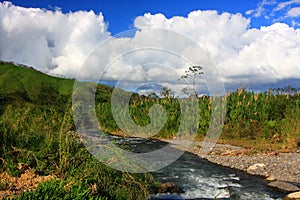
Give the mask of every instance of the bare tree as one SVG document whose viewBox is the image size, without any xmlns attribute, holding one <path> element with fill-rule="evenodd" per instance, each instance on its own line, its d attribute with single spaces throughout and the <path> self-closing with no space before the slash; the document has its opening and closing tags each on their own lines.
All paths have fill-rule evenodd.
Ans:
<svg viewBox="0 0 300 200">
<path fill-rule="evenodd" d="M 202 72 L 203 67 L 201 66 L 191 66 L 186 72 L 185 70 L 185 74 L 181 76 L 181 79 L 192 79 L 192 89 L 187 88 L 183 88 L 182 91 L 186 94 L 190 93 L 190 95 L 194 96 L 194 95 L 196 96 L 195 84 L 195 80 L 198 74 L 199 75 L 204 74 L 203 70 Z"/>
</svg>

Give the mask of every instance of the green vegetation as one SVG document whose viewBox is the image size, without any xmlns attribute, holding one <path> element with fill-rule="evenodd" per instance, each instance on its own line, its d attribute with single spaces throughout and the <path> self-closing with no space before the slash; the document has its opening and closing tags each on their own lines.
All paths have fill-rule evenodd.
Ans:
<svg viewBox="0 0 300 200">
<path fill-rule="evenodd" d="M 36 191 L 25 192 L 20 195 L 20 197 L 15 197 L 12 199 L 16 200 L 19 199 L 25 200 L 38 199 L 64 199 L 69 200 L 78 199 L 96 199 L 103 200 L 108 198 L 98 197 L 92 197 L 90 196 L 91 190 L 88 188 L 82 188 L 82 185 L 79 185 L 75 184 L 71 185 L 71 188 L 65 188 L 66 184 L 62 181 L 57 181 L 56 179 L 40 184 L 36 190 Z"/>
<path fill-rule="evenodd" d="M 27 192 L 21 195 L 20 199 L 35 199 L 48 198 L 53 195 L 58 198 L 71 199 L 82 197 L 86 197 L 98 199 L 147 199 L 153 181 L 151 174 L 132 174 L 115 170 L 108 167 L 97 160 L 89 153 L 78 139 L 73 122 L 71 114 L 71 95 L 73 84 L 72 80 L 54 78 L 24 67 L 19 67 L 9 63 L 2 63 L 0 67 L 1 80 L 0 89 L 1 108 L 0 121 L 0 171 L 7 171 L 12 175 L 17 177 L 21 175 L 21 170 L 17 168 L 19 163 L 25 163 L 39 175 L 44 176 L 51 174 L 59 178 L 59 181 L 52 181 L 40 185 L 35 192 Z M 101 87 L 101 98 L 105 98 L 105 92 L 112 89 L 105 86 L 98 86 Z M 61 190 L 65 185 L 72 182 L 76 183 L 68 190 Z M 1 189 L 7 188 L 7 183 L 1 181 Z M 33 84 L 35 85 L 29 89 L 24 89 Z M 2 77 L 12 77 L 6 80 Z M 107 101 L 103 99 L 100 101 Z M 93 191 L 90 189 L 94 187 Z"/>
<path fill-rule="evenodd" d="M 46 199 L 51 195 L 66 199 L 72 199 L 76 197 L 100 199 L 144 199 L 148 197 L 151 187 L 155 184 L 150 174 L 133 174 L 117 171 L 106 166 L 95 159 L 84 147 L 78 137 L 73 123 L 71 105 L 71 95 L 73 88 L 74 80 L 51 77 L 32 69 L 8 63 L 0 62 L 0 171 L 8 171 L 11 175 L 18 176 L 22 173 L 18 168 L 18 163 L 26 163 L 39 175 L 44 175 L 54 174 L 58 179 L 41 184 L 36 191 L 26 192 L 21 195 L 20 199 L 36 199 L 41 196 Z M 268 148 L 293 150 L 299 146 L 300 138 L 300 97 L 299 90 L 288 88 L 258 94 L 241 89 L 231 93 L 226 96 L 227 103 L 225 123 L 220 141 L 255 148 Z M 213 98 L 205 96 L 197 98 L 200 113 L 196 130 L 186 129 L 195 123 L 189 107 L 184 108 L 185 112 L 181 113 L 180 103 L 191 99 L 175 99 L 166 94 L 164 98 L 157 98 L 154 94 L 148 97 L 132 94 L 130 99 L 129 114 L 135 123 L 141 126 L 147 126 L 150 122 L 149 112 L 152 105 L 159 104 L 166 110 L 166 122 L 163 127 L 154 137 L 159 138 L 170 138 L 175 137 L 181 125 L 180 135 L 189 138 L 195 130 L 199 139 L 203 139 L 209 127 Z M 99 84 L 96 91 L 95 106 L 99 123 L 104 132 L 119 134 L 124 134 L 114 120 L 111 107 L 111 100 L 112 88 Z M 153 116 L 154 124 L 151 128 L 155 129 L 159 126 L 159 122 L 164 121 L 163 115 Z M 124 106 L 122 102 L 114 108 L 117 113 L 124 114 Z M 0 190 L 8 187 L 6 181 L 0 181 Z M 70 183 L 75 183 L 70 187 L 65 187 Z M 120 94 L 127 92 L 120 90 Z"/>
<path fill-rule="evenodd" d="M 300 92 L 276 93 L 275 95 L 271 89 L 268 92 L 256 94 L 252 92 L 248 92 L 240 88 L 238 91 L 227 96 L 227 113 L 225 126 L 221 138 L 234 140 L 239 139 L 248 141 L 247 144 L 253 147 L 261 145 L 263 149 L 264 145 L 273 148 L 295 149 L 300 141 Z"/>
<path fill-rule="evenodd" d="M 300 141 L 300 94 L 296 92 L 290 93 L 273 94 L 271 89 L 269 92 L 259 93 L 250 92 L 243 89 L 239 89 L 229 94 L 225 97 L 227 102 L 225 124 L 221 135 L 220 142 L 227 142 L 249 147 L 274 148 L 296 149 Z M 177 134 L 180 123 L 185 123 L 182 127 L 189 127 L 189 123 L 193 123 L 193 115 L 181 115 L 180 105 L 180 101 L 188 101 L 191 99 L 157 98 L 152 98 L 137 96 L 133 96 L 130 102 L 129 113 L 136 124 L 143 126 L 150 124 L 150 118 L 148 115 L 149 109 L 155 104 L 161 104 L 166 111 L 167 115 L 166 125 L 154 136 L 158 138 L 172 138 Z M 199 124 L 197 132 L 197 139 L 203 139 L 209 127 L 212 103 L 215 97 L 210 97 L 204 96 L 199 98 L 198 97 L 200 114 L 199 119 Z M 99 111 L 98 118 L 101 125 L 104 130 L 117 133 L 121 131 L 115 122 L 111 110 L 110 102 L 98 102 L 96 109 Z M 123 105 L 114 108 L 119 113 L 123 112 Z M 163 121 L 163 116 L 156 116 L 155 121 Z M 186 130 L 183 136 L 190 136 L 190 130 Z M 185 108 L 185 113 L 190 113 L 189 108 Z M 182 116 L 187 121 L 180 122 Z"/>
<path fill-rule="evenodd" d="M 27 96 L 25 97 L 31 100 L 35 100 L 38 96 L 46 93 L 45 88 L 54 89 L 53 96 L 55 93 L 66 94 L 70 94 L 74 83 L 74 81 L 69 79 L 64 79 L 50 76 L 35 70 L 33 68 L 29 68 L 25 66 L 17 66 L 12 63 L 0 62 L 1 67 L 0 72 L 0 90 L 1 94 L 11 94 L 15 92 L 25 92 Z"/>
</svg>

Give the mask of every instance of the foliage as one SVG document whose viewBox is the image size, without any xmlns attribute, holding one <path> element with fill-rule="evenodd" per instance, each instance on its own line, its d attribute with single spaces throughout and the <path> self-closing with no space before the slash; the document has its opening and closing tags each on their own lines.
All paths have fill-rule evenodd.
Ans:
<svg viewBox="0 0 300 200">
<path fill-rule="evenodd" d="M 278 94 L 274 95 L 272 92 L 264 93 L 258 93 L 248 92 L 243 89 L 238 89 L 238 91 L 234 93 L 228 94 L 228 101 L 226 122 L 223 137 L 233 137 L 237 138 L 246 137 L 254 139 L 264 139 L 269 140 L 273 142 L 278 142 L 278 138 L 285 139 L 283 132 L 284 127 L 283 122 L 287 120 L 291 120 L 291 116 L 286 114 L 291 110 L 295 110 L 299 109 L 300 94 L 288 95 L 290 94 Z M 274 137 L 277 135 L 277 141 Z M 299 132 L 294 134 L 300 134 Z"/>
<path fill-rule="evenodd" d="M 268 140 L 272 143 L 277 143 L 288 144 L 286 131 L 288 127 L 297 127 L 299 121 L 299 117 L 294 117 L 297 115 L 296 111 L 299 110 L 300 103 L 300 94 L 296 93 L 292 95 L 288 94 L 273 94 L 272 92 L 256 93 L 239 88 L 236 92 L 228 93 L 226 97 L 227 104 L 226 111 L 226 116 L 224 128 L 221 137 L 224 138 L 235 139 L 246 138 L 254 140 Z M 185 122 L 180 121 L 182 116 L 180 105 L 180 101 L 192 101 L 188 98 L 182 99 L 168 98 L 132 97 L 130 102 L 129 111 L 131 117 L 137 125 L 144 126 L 150 124 L 149 111 L 154 104 L 159 104 L 166 110 L 167 116 L 166 124 L 156 135 L 157 137 L 168 138 L 174 137 L 178 131 L 180 124 L 185 123 L 189 123 L 191 119 L 187 117 Z M 199 124 L 197 132 L 199 138 L 203 138 L 206 134 L 211 119 L 212 103 L 216 97 L 211 97 L 203 96 L 198 98 L 199 108 L 200 113 L 199 120 Z M 110 103 L 99 102 L 96 107 L 98 119 L 103 129 L 109 132 L 119 132 L 121 131 L 115 122 L 111 110 Z M 293 137 L 300 134 L 298 129 L 294 128 Z M 122 106 L 115 109 L 122 113 Z M 164 120 L 163 118 L 159 118 L 158 121 Z M 187 113 L 192 112 L 187 109 Z M 189 135 L 188 131 L 184 134 Z"/>
</svg>

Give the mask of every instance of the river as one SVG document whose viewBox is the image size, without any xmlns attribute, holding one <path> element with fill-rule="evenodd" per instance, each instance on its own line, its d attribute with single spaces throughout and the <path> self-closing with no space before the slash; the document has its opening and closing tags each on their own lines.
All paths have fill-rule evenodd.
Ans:
<svg viewBox="0 0 300 200">
<path fill-rule="evenodd" d="M 181 157 L 170 165 L 158 171 L 152 173 L 155 179 L 161 182 L 169 182 L 174 183 L 183 189 L 185 193 L 179 194 L 152 194 L 150 199 L 229 199 L 252 199 L 261 199 L 265 200 L 272 199 L 282 199 L 284 194 L 272 188 L 268 187 L 266 182 L 260 177 L 250 175 L 244 172 L 220 166 L 200 158 L 196 155 L 188 152 L 185 152 Z M 161 148 L 168 143 L 156 140 L 136 138 L 122 138 L 113 136 L 117 143 L 130 149 L 134 152 L 140 153 L 152 151 Z"/>
</svg>

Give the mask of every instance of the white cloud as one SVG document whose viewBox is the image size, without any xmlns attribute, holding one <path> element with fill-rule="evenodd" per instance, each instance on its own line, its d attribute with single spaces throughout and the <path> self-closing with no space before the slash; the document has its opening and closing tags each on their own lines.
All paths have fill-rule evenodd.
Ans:
<svg viewBox="0 0 300 200">
<path fill-rule="evenodd" d="M 43 71 L 50 71 L 54 73 L 74 76 L 79 67 L 93 48 L 101 41 L 111 35 L 107 31 L 107 26 L 104 21 L 102 14 L 97 15 L 92 11 L 88 12 L 80 11 L 73 13 L 64 14 L 59 11 L 49 11 L 36 8 L 24 8 L 16 6 L 8 2 L 0 3 L 0 41 L 0 59 L 12 61 L 32 66 Z"/>
<path fill-rule="evenodd" d="M 263 0 L 259 3 L 258 3 L 256 8 L 254 9 L 249 10 L 247 11 L 246 12 L 247 15 L 251 15 L 255 17 L 260 17 L 264 15 L 266 19 L 267 17 L 268 19 L 268 15 L 266 15 L 267 10 L 266 7 L 269 6 L 273 5 L 277 3 L 276 0 Z"/>
<path fill-rule="evenodd" d="M 207 73 L 215 73 L 211 69 L 211 64 L 205 61 L 205 55 L 198 52 L 194 44 L 200 45 L 216 66 L 219 72 L 223 77 L 225 83 L 238 85 L 252 83 L 271 83 L 283 79 L 295 78 L 300 80 L 299 55 L 299 30 L 282 23 L 278 23 L 258 29 L 249 28 L 250 20 L 239 14 L 224 13 L 220 14 L 216 11 L 193 11 L 186 17 L 176 16 L 168 19 L 162 14 L 145 14 L 136 18 L 133 25 L 140 29 L 132 38 L 115 38 L 110 36 L 103 16 L 92 12 L 80 11 L 72 13 L 64 14 L 59 11 L 46 11 L 41 9 L 23 8 L 15 6 L 9 3 L 0 3 L 0 59 L 13 61 L 33 66 L 37 69 L 74 78 L 88 55 L 100 42 L 110 37 L 96 51 L 96 55 L 102 55 L 92 57 L 85 65 L 92 68 L 82 69 L 82 78 L 99 79 L 99 70 L 104 72 L 102 80 L 117 79 L 122 78 L 131 82 L 144 80 L 160 84 L 164 83 L 171 86 L 178 82 L 178 76 L 182 75 L 189 64 L 184 58 L 188 58 L 195 63 L 199 62 L 204 66 Z M 161 28 L 174 31 L 181 34 L 174 35 L 167 31 L 158 31 L 146 28 Z M 152 46 L 159 47 L 155 49 L 147 48 Z M 191 38 L 187 44 L 185 38 Z"/>
<path fill-rule="evenodd" d="M 168 19 L 164 16 L 160 14 L 152 15 L 146 14 L 135 19 L 135 26 L 139 28 L 145 27 L 158 28 L 165 28 L 179 32 L 194 40 L 208 52 L 211 54 L 209 55 L 217 59 L 222 59 L 222 57 L 230 57 L 236 51 L 233 49 L 237 49 L 242 48 L 240 44 L 236 42 L 238 38 L 242 35 L 249 25 L 250 21 L 246 19 L 240 14 L 233 15 L 228 13 L 224 13 L 220 15 L 215 11 L 194 11 L 189 14 L 187 18 L 179 17 L 175 17 Z M 230 44 L 230 48 L 226 48 L 229 46 Z"/>
<path fill-rule="evenodd" d="M 231 14 L 227 13 L 219 14 L 214 11 L 195 11 L 189 14 L 187 18 L 175 17 L 168 19 L 160 14 L 154 15 L 146 14 L 137 18 L 134 24 L 140 28 L 144 27 L 167 28 L 182 33 L 194 40 L 205 49 L 216 65 L 220 73 L 224 76 L 224 80 L 229 83 L 253 82 L 276 82 L 277 80 L 289 78 L 300 78 L 299 59 L 299 29 L 295 29 L 283 23 L 277 23 L 267 27 L 262 27 L 259 29 L 249 29 L 249 20 L 238 14 Z"/>
<path fill-rule="evenodd" d="M 287 12 L 287 16 L 292 18 L 297 17 L 299 17 L 300 15 L 300 7 L 295 7 L 291 9 Z"/>
<path fill-rule="evenodd" d="M 251 15 L 256 11 L 253 9 L 249 10 L 248 10 L 244 13 L 247 15 Z"/>
<path fill-rule="evenodd" d="M 292 78 L 300 78 L 299 59 L 299 44 L 298 39 L 299 30 L 295 31 L 293 28 L 289 27 L 285 24 L 278 23 L 268 27 L 263 27 L 259 30 L 248 30 L 243 37 L 252 37 L 251 42 L 243 47 L 238 53 L 237 55 L 222 62 L 220 67 L 224 70 L 227 68 L 233 68 L 227 75 L 230 77 L 235 76 L 237 81 L 241 77 L 245 77 L 246 81 L 250 81 L 265 82 L 274 82 L 278 80 Z M 255 35 L 255 38 L 252 36 Z"/>
<path fill-rule="evenodd" d="M 275 11 L 279 11 L 282 10 L 291 5 L 294 4 L 300 3 L 300 0 L 290 0 L 288 1 L 287 1 L 279 3 L 278 4 L 273 10 L 275 13 Z"/>
</svg>

